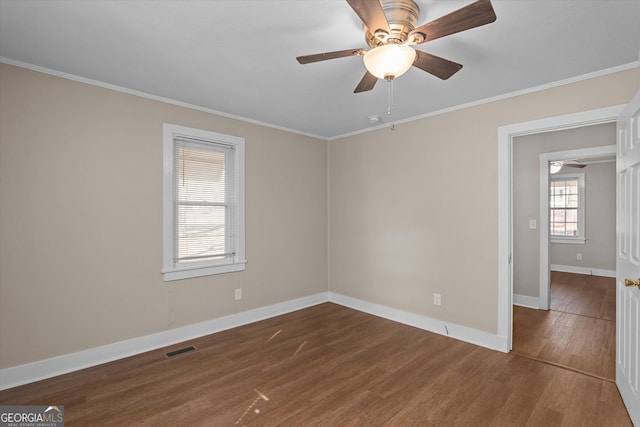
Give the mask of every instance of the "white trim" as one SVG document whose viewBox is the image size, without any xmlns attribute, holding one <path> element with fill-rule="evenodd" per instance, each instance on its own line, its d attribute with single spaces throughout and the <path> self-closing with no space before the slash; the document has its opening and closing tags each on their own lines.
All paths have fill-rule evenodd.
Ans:
<svg viewBox="0 0 640 427">
<path fill-rule="evenodd" d="M 598 276 L 614 278 L 616 277 L 616 270 L 601 269 L 585 267 L 571 266 L 566 265 L 550 264 L 550 270 L 553 271 L 564 272 L 580 274 Z"/>
<path fill-rule="evenodd" d="M 81 351 L 0 370 L 0 390 L 11 388 L 124 358 L 244 325 L 259 321 L 327 302 L 331 302 L 373 315 L 473 344 L 497 351 L 504 346 L 504 342 L 495 334 L 393 308 L 371 303 L 332 292 L 322 292 L 317 294 L 275 304 L 161 332 Z"/>
<path fill-rule="evenodd" d="M 327 138 L 328 141 L 345 138 L 382 129 L 401 124 L 415 121 L 481 105 L 545 90 L 561 86 L 620 72 L 638 67 L 640 67 L 640 60 L 626 64 L 577 76 L 562 80 L 507 93 L 493 97 L 483 99 L 427 113 L 420 115 L 398 120 L 395 120 L 391 123 L 386 123 L 364 129 Z"/>
<path fill-rule="evenodd" d="M 283 302 L 238 313 L 202 322 L 110 344 L 77 352 L 0 370 L 0 390 L 6 389 L 75 371 L 142 353 L 240 326 L 277 316 L 323 303 L 328 301 L 328 292 L 322 292 L 317 294 Z"/>
<path fill-rule="evenodd" d="M 512 148 L 511 137 L 507 133 L 506 140 L 499 127 L 498 154 L 498 270 L 498 321 L 497 330 L 499 339 L 502 345 L 498 348 L 505 353 L 511 351 L 513 291 L 512 287 L 513 279 L 513 257 L 512 237 L 513 221 L 511 197 L 513 183 L 512 164 Z M 501 195 L 508 195 L 502 198 Z"/>
<path fill-rule="evenodd" d="M 260 121 L 237 115 L 168 98 L 147 93 L 124 87 L 80 76 L 7 58 L 0 56 L 0 63 L 14 66 L 86 84 L 140 97 L 186 108 L 216 115 L 257 125 L 326 141 L 326 137 Z"/>
<path fill-rule="evenodd" d="M 244 325 L 267 319 L 323 303 L 331 302 L 376 316 L 493 350 L 499 350 L 507 344 L 497 335 L 472 328 L 385 306 L 368 302 L 329 291 L 250 310 L 190 325 L 56 357 L 0 370 L 0 390 L 11 388 L 124 358 Z"/>
<path fill-rule="evenodd" d="M 163 122 L 163 263 L 162 272 L 164 281 L 171 281 L 216 274 L 242 271 L 246 269 L 245 248 L 245 138 L 227 135 L 211 131 L 187 127 Z M 174 152 L 176 144 L 176 137 L 186 137 L 212 143 L 233 146 L 234 150 L 233 161 L 233 168 L 235 175 L 233 179 L 234 185 L 232 190 L 235 205 L 233 221 L 237 224 L 234 244 L 235 254 L 232 258 L 214 261 L 206 261 L 184 265 L 179 265 L 174 261 L 176 236 L 174 228 L 175 220 L 175 187 L 176 169 Z"/>
<path fill-rule="evenodd" d="M 370 132 L 391 126 L 389 122 L 381 125 L 330 137 L 321 136 L 236 115 L 172 99 L 146 93 L 123 87 L 31 64 L 0 56 L 0 62 L 10 65 L 58 77 L 149 99 L 183 107 L 241 121 L 326 141 L 331 141 Z M 393 121 L 393 125 L 411 122 L 489 103 L 549 89 L 632 69 L 640 66 L 640 60 L 625 64 L 585 74 L 554 82 L 475 101 L 400 120 Z"/>
<path fill-rule="evenodd" d="M 539 309 L 539 298 L 525 295 L 513 294 L 513 304 L 516 305 L 528 308 Z"/>
<path fill-rule="evenodd" d="M 585 242 L 586 231 L 585 226 L 585 196 L 586 192 L 585 181 L 586 181 L 584 172 L 577 172 L 579 173 L 559 174 L 548 176 L 549 183 L 562 180 L 577 180 L 578 188 L 578 226 L 579 236 L 550 236 L 552 243 L 559 243 L 584 244 Z M 549 190 L 547 190 L 547 198 L 549 198 Z M 547 204 L 549 209 L 551 209 L 548 203 Z M 614 150 L 615 152 L 615 146 L 612 146 Z M 590 149 L 586 149 L 585 152 L 589 150 Z"/>
<path fill-rule="evenodd" d="M 221 274 L 234 272 L 238 272 L 246 270 L 247 260 L 237 260 L 232 263 L 226 264 L 220 264 L 213 266 L 209 266 L 186 268 L 178 268 L 168 269 L 164 268 L 160 271 L 163 275 L 163 281 L 167 282 L 211 275 Z"/>
<path fill-rule="evenodd" d="M 578 245 L 582 245 L 586 244 L 586 239 L 582 237 L 578 238 L 562 237 L 564 238 L 557 237 L 553 237 L 550 239 L 550 243 L 557 244 L 565 244 Z"/>
<path fill-rule="evenodd" d="M 498 127 L 498 293 L 498 336 L 502 346 L 498 349 L 505 352 L 511 351 L 512 337 L 512 297 L 513 299 L 511 260 L 512 252 L 512 235 L 511 231 L 512 207 L 511 182 L 512 178 L 511 165 L 511 156 L 513 139 L 518 136 L 533 134 L 556 130 L 569 129 L 590 125 L 614 122 L 623 109 L 625 105 L 616 105 L 593 110 Z M 542 224 L 539 229 L 543 229 Z"/>
<path fill-rule="evenodd" d="M 350 308 L 383 318 L 438 334 L 447 336 L 459 340 L 490 349 L 494 350 L 498 349 L 498 337 L 494 334 L 460 325 L 397 309 L 365 301 L 329 291 L 329 301 Z"/>
</svg>

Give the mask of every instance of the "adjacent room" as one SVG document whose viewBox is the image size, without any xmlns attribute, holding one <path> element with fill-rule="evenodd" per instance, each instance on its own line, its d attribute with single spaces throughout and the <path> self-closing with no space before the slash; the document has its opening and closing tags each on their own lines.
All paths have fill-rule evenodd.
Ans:
<svg viewBox="0 0 640 427">
<path fill-rule="evenodd" d="M 340 426 L 505 426 L 640 425 L 638 341 L 640 334 L 640 210 L 640 1 L 387 0 L 229 1 L 0 0 L 0 412 L 19 406 L 59 411 L 66 425 Z M 559 205 L 572 197 L 582 178 L 586 182 L 583 207 Z M 580 321 L 599 326 L 600 333 L 579 346 L 573 338 L 589 331 Z"/>
<path fill-rule="evenodd" d="M 615 122 L 552 132 L 545 132 L 516 138 L 513 151 L 514 225 L 514 282 L 514 340 L 512 351 L 523 356 L 551 363 L 615 382 L 616 260 L 616 172 L 615 157 L 616 129 Z M 541 211 L 548 212 L 543 224 L 538 225 Z M 549 256 L 540 256 L 542 247 Z"/>
</svg>

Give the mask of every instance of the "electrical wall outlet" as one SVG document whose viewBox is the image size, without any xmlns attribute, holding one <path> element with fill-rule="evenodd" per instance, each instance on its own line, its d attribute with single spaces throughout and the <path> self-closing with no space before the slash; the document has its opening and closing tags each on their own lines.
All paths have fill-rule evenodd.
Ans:
<svg viewBox="0 0 640 427">
<path fill-rule="evenodd" d="M 235 288 L 235 300 L 239 300 L 242 299 L 242 290 L 241 288 L 237 288 L 236 290 Z"/>
<path fill-rule="evenodd" d="M 433 304 L 439 306 L 441 305 L 441 294 L 435 293 L 434 292 L 433 299 Z"/>
<path fill-rule="evenodd" d="M 579 253 L 577 255 L 577 260 L 582 260 L 582 255 L 583 254 Z"/>
</svg>

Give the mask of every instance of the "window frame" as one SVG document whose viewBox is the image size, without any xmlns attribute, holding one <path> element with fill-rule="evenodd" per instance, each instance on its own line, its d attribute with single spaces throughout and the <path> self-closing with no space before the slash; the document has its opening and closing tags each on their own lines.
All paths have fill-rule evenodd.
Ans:
<svg viewBox="0 0 640 427">
<path fill-rule="evenodd" d="M 240 137 L 167 123 L 163 123 L 163 265 L 162 272 L 164 282 L 246 270 L 245 249 L 245 139 Z M 234 150 L 234 162 L 233 169 L 235 176 L 233 180 L 236 202 L 234 216 L 236 227 L 236 232 L 234 244 L 235 250 L 235 256 L 223 259 L 214 259 L 192 262 L 187 265 L 180 265 L 175 261 L 176 245 L 175 229 L 176 203 L 176 195 L 175 186 L 177 167 L 175 160 L 176 137 L 192 139 L 204 144 L 232 146 Z"/>
<path fill-rule="evenodd" d="M 585 217 L 585 173 L 571 173 L 569 174 L 557 174 L 550 176 L 549 181 L 548 198 L 549 232 L 549 238 L 551 243 L 573 244 L 585 244 L 586 240 Z M 578 234 L 575 236 L 555 236 L 551 234 L 552 225 L 553 211 L 550 200 L 552 196 L 551 186 L 554 181 L 562 181 L 571 180 L 574 179 L 578 181 Z"/>
</svg>

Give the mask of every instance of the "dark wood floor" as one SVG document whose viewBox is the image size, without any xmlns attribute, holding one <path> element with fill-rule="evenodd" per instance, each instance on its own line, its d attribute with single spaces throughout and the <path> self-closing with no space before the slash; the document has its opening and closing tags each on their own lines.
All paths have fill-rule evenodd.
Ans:
<svg viewBox="0 0 640 427">
<path fill-rule="evenodd" d="M 553 271 L 551 275 L 551 310 L 567 313 L 576 314 L 593 318 L 607 320 L 615 322 L 616 318 L 616 295 L 615 278 L 559 272 Z"/>
<path fill-rule="evenodd" d="M 553 363 L 613 381 L 615 376 L 615 279 L 603 277 L 559 272 L 551 272 L 551 310 L 547 311 L 515 306 L 513 322 L 513 351 L 521 355 Z"/>
<path fill-rule="evenodd" d="M 329 303 L 317 306 L 187 342 L 198 347 L 197 351 L 166 359 L 162 353 L 185 346 L 178 345 L 32 384 L 0 392 L 0 404 L 64 405 L 66 426 L 138 425 L 163 426 L 553 426 L 632 426 L 614 383 L 514 355 L 493 351 Z"/>
</svg>

